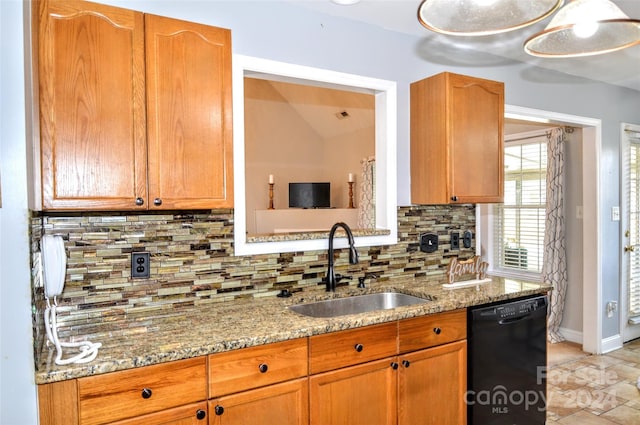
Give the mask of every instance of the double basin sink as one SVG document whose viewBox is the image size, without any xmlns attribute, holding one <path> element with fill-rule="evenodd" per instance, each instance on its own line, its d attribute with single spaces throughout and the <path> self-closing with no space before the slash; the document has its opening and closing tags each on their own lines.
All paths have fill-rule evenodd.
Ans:
<svg viewBox="0 0 640 425">
<path fill-rule="evenodd" d="M 432 301 L 430 299 L 418 297 L 401 293 L 391 292 L 384 292 L 370 294 L 353 296 L 309 303 L 292 305 L 288 308 L 293 311 L 306 316 L 318 318 L 326 318 L 382 310 L 392 309 L 398 307 L 424 303 Z"/>
</svg>

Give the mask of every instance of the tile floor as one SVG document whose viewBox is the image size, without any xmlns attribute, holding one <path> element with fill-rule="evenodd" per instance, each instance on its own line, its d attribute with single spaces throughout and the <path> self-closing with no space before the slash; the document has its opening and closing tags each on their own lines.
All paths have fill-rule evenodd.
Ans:
<svg viewBox="0 0 640 425">
<path fill-rule="evenodd" d="M 547 425 L 558 424 L 597 425 L 640 425 L 640 391 L 636 386 L 640 377 L 640 340 L 634 340 L 618 350 L 600 356 L 584 354 L 578 344 L 564 343 L 549 345 L 548 356 L 549 370 L 547 376 Z"/>
</svg>

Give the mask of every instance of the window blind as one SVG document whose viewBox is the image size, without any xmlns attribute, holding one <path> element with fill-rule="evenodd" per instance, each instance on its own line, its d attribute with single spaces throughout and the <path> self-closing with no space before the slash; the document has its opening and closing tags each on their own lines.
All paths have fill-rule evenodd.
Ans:
<svg viewBox="0 0 640 425">
<path fill-rule="evenodd" d="M 636 319 L 640 319 L 640 133 L 637 132 L 627 131 L 627 137 L 629 138 L 628 167 L 629 176 L 628 181 L 629 187 L 627 188 L 629 201 L 629 238 L 628 243 L 635 249 L 629 253 L 628 271 L 629 287 L 628 300 L 629 298 L 629 310 L 628 315 L 631 320 Z"/>
<path fill-rule="evenodd" d="M 505 146 L 505 173 L 504 203 L 495 206 L 493 229 L 494 264 L 500 269 L 512 272 L 522 271 L 540 273 L 542 268 L 544 245 L 546 191 L 547 137 L 542 135 L 521 141 L 507 142 Z"/>
</svg>

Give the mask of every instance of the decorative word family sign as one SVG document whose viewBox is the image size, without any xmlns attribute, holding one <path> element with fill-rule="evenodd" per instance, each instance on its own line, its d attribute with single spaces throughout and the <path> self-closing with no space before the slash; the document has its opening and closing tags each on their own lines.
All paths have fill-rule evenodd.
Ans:
<svg viewBox="0 0 640 425">
<path fill-rule="evenodd" d="M 453 284 L 456 280 L 456 279 L 466 275 L 475 275 L 476 279 L 484 279 L 489 266 L 487 262 L 482 261 L 481 256 L 476 256 L 468 260 L 462 261 L 458 261 L 457 257 L 453 257 L 450 262 L 447 272 L 448 280 L 449 284 Z"/>
</svg>

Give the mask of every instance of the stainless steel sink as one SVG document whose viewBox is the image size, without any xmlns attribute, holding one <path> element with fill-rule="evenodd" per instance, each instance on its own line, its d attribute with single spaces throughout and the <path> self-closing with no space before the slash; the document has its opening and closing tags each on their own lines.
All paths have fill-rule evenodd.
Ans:
<svg viewBox="0 0 640 425">
<path fill-rule="evenodd" d="M 379 293 L 355 296 L 334 299 L 304 304 L 298 304 L 288 307 L 292 310 L 303 315 L 313 317 L 333 317 L 379 310 L 383 310 L 422 303 L 429 302 L 429 299 L 409 295 L 400 293 L 388 292 Z"/>
</svg>

